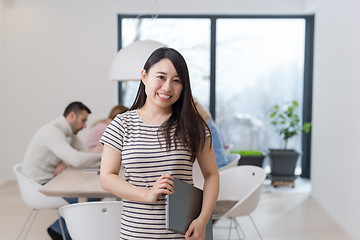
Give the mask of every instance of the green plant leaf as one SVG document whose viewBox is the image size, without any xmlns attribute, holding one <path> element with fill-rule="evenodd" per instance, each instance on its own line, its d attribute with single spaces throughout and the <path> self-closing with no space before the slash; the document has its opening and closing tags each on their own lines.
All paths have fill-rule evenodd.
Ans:
<svg viewBox="0 0 360 240">
<path fill-rule="evenodd" d="M 271 109 L 270 120 L 271 118 L 271 125 L 275 126 L 276 129 L 280 136 L 284 140 L 285 144 L 284 145 L 286 150 L 288 139 L 298 135 L 301 131 L 308 132 L 310 131 L 311 123 L 305 123 L 301 126 L 300 118 L 296 111 L 299 105 L 297 101 L 292 101 L 286 103 L 283 108 L 278 105 L 274 105 Z"/>
<path fill-rule="evenodd" d="M 311 128 L 311 123 L 307 123 L 309 122 L 303 124 L 303 128 L 302 128 L 304 132 L 309 133 Z"/>
</svg>

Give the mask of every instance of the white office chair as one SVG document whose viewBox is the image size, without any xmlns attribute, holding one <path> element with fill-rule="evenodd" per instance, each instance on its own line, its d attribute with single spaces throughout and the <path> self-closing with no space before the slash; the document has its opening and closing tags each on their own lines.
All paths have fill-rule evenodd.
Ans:
<svg viewBox="0 0 360 240">
<path fill-rule="evenodd" d="M 226 156 L 229 163 L 228 164 L 224 166 L 219 169 L 219 172 L 229 168 L 238 166 L 238 163 L 241 157 L 241 155 L 237 153 L 230 153 L 230 154 Z"/>
<path fill-rule="evenodd" d="M 97 240 L 101 239 L 112 240 L 118 240 L 120 237 L 122 202 L 120 201 L 100 201 L 98 202 L 88 202 L 72 204 L 59 208 L 60 215 L 64 218 L 70 235 L 73 240 Z"/>
<path fill-rule="evenodd" d="M 195 186 L 200 189 L 203 189 L 204 181 L 202 173 L 199 165 L 197 160 L 196 159 L 193 165 L 193 171 L 192 171 L 194 186 Z M 235 153 L 227 155 L 227 158 L 229 162 L 230 163 L 226 165 L 219 169 L 218 168 L 219 172 L 229 168 L 236 167 L 241 157 L 240 154 Z"/>
<path fill-rule="evenodd" d="M 25 204 L 29 206 L 32 210 L 28 216 L 17 237 L 18 240 L 25 229 L 29 222 L 29 225 L 25 233 L 24 238 L 25 239 L 27 235 L 31 228 L 32 224 L 35 220 L 39 210 L 48 209 L 57 209 L 60 207 L 69 204 L 63 198 L 59 197 L 49 197 L 40 192 L 39 189 L 42 185 L 28 178 L 21 173 L 21 169 L 22 163 L 17 163 L 19 164 L 14 165 L 13 170 L 16 176 L 21 195 L 23 200 Z M 32 221 L 29 220 L 32 219 Z"/>
<path fill-rule="evenodd" d="M 217 204 L 214 210 L 214 218 L 218 218 L 225 217 L 230 218 L 229 239 L 231 234 L 232 224 L 234 222 L 239 239 L 245 239 L 245 234 L 236 219 L 236 217 L 244 216 L 248 215 L 256 231 L 261 239 L 263 239 L 253 219 L 250 214 L 255 210 L 260 199 L 262 186 L 263 182 L 266 177 L 266 173 L 263 168 L 258 167 L 256 166 L 245 165 L 231 168 L 219 172 L 220 176 L 220 189 Z M 217 210 L 217 206 L 219 206 L 223 203 L 230 203 L 230 207 L 227 209 L 222 209 L 219 213 Z M 242 237 L 238 230 L 242 231 Z"/>
</svg>

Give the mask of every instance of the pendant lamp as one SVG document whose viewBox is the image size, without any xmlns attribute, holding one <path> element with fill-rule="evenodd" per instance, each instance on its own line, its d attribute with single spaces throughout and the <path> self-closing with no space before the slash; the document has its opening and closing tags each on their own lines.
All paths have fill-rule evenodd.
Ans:
<svg viewBox="0 0 360 240">
<path fill-rule="evenodd" d="M 110 80 L 123 81 L 139 81 L 141 78 L 141 71 L 147 59 L 154 50 L 161 47 L 164 47 L 165 45 L 159 42 L 154 41 L 150 40 L 138 40 L 123 48 L 119 50 L 112 63 L 110 74 Z"/>
</svg>

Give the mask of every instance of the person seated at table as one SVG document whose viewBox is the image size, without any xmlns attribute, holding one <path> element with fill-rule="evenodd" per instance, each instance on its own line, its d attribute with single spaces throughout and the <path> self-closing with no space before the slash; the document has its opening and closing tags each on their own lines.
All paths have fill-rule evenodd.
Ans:
<svg viewBox="0 0 360 240">
<path fill-rule="evenodd" d="M 47 124 L 40 128 L 31 139 L 24 156 L 22 167 L 22 173 L 31 179 L 43 185 L 69 166 L 78 167 L 90 166 L 99 163 L 101 159 L 101 154 L 88 152 L 87 148 L 77 135 L 77 133 L 86 127 L 88 116 L 91 112 L 89 108 L 80 102 L 71 102 L 66 108 L 62 116 Z M 59 221 L 57 221 L 48 228 L 48 232 L 52 239 L 62 239 Z M 77 198 L 65 198 L 69 203 L 73 203 L 77 202 Z M 71 239 L 68 233 L 64 221 L 66 239 Z"/>
<path fill-rule="evenodd" d="M 102 135 L 111 121 L 115 118 L 117 114 L 120 114 L 125 112 L 129 109 L 121 104 L 118 104 L 112 108 L 107 118 L 96 121 L 90 128 L 88 133 L 83 140 L 85 144 L 89 151 L 101 153 L 103 148 L 103 146 L 99 141 Z"/>
<path fill-rule="evenodd" d="M 217 165 L 218 169 L 227 165 L 229 162 L 227 159 L 225 151 L 225 145 L 223 139 L 219 130 L 217 126 L 210 113 L 200 104 L 196 98 L 194 98 L 194 101 L 196 108 L 200 115 L 205 121 L 208 125 L 211 133 L 212 138 L 212 142 L 216 160 Z"/>
</svg>

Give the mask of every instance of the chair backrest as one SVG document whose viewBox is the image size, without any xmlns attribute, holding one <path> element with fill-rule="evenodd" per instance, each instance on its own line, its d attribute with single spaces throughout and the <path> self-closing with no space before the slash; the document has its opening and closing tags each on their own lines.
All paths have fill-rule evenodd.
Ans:
<svg viewBox="0 0 360 240">
<path fill-rule="evenodd" d="M 240 161 L 241 155 L 238 153 L 231 153 L 227 155 L 226 156 L 229 163 L 236 161 L 237 161 L 237 164 L 239 159 Z"/>
<path fill-rule="evenodd" d="M 227 156 L 228 162 L 229 162 L 228 164 L 224 166 L 219 169 L 219 172 L 229 168 L 236 167 L 237 167 L 239 161 L 241 157 L 241 155 L 236 153 L 232 153 L 228 155 Z"/>
<path fill-rule="evenodd" d="M 266 173 L 264 169 L 256 166 L 246 165 L 230 168 L 220 172 L 220 189 L 219 193 L 218 200 L 224 200 L 239 201 L 223 216 L 228 217 L 244 216 L 248 215 L 255 210 L 257 206 L 260 199 L 261 194 L 261 190 L 263 182 L 266 177 Z"/>
<path fill-rule="evenodd" d="M 98 202 L 88 202 L 72 204 L 59 208 L 60 215 L 64 218 L 69 232 L 72 239 L 77 240 L 96 240 L 100 239 L 113 240 L 118 240 L 120 237 L 120 227 L 122 207 L 122 201 L 100 201 Z"/>
<path fill-rule="evenodd" d="M 202 189 L 203 189 L 204 181 L 202 173 L 199 165 L 197 160 L 196 159 L 193 165 L 193 169 L 192 172 L 194 185 L 199 188 Z M 227 155 L 227 157 L 229 162 L 230 163 L 226 165 L 219 169 L 218 168 L 219 172 L 229 168 L 236 167 L 242 155 L 235 153 Z"/>
<path fill-rule="evenodd" d="M 194 186 L 195 186 L 200 189 L 203 189 L 204 181 L 202 173 L 199 165 L 197 160 L 195 160 L 194 164 L 193 162 L 193 167 L 192 171 L 193 179 Z"/>
<path fill-rule="evenodd" d="M 40 192 L 39 189 L 41 185 L 25 176 L 21 172 L 21 168 L 22 164 L 20 163 L 13 166 L 13 170 L 16 176 L 17 181 L 23 201 L 30 207 L 34 209 L 56 209 L 67 204 L 68 204 L 63 198 L 59 197 L 49 197 Z"/>
</svg>

